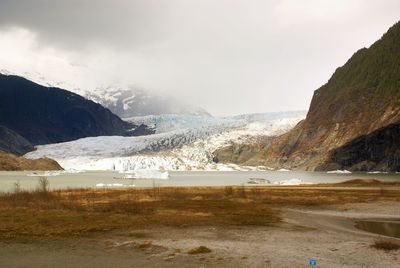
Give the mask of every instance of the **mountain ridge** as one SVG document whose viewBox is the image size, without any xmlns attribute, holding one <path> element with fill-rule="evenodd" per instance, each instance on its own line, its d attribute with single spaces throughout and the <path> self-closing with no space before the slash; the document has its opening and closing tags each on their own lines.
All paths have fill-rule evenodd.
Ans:
<svg viewBox="0 0 400 268">
<path fill-rule="evenodd" d="M 214 155 L 219 156 L 219 161 L 235 161 L 240 164 L 264 165 L 273 168 L 281 168 L 299 170 L 323 170 L 346 169 L 354 171 L 400 171 L 400 142 L 396 137 L 400 120 L 400 21 L 391 27 L 382 37 L 368 48 L 363 48 L 354 53 L 350 59 L 342 66 L 337 68 L 329 80 L 315 91 L 306 118 L 300 122 L 290 131 L 277 137 L 271 142 L 262 142 L 258 144 L 233 145 L 216 151 Z M 378 137 L 384 137 L 389 140 L 385 142 L 380 141 Z M 247 155 L 254 154 L 249 163 Z"/>
<path fill-rule="evenodd" d="M 326 168 L 331 160 L 331 151 L 361 136 L 366 135 L 392 124 L 400 124 L 400 23 L 398 22 L 389 29 L 381 38 L 368 48 L 359 49 L 345 64 L 337 69 L 327 83 L 315 91 L 310 106 L 306 119 L 298 124 L 293 130 L 277 138 L 275 142 L 264 152 L 265 164 L 273 166 L 280 165 L 287 168 L 312 170 Z M 365 167 L 366 171 L 374 167 Z M 391 171 L 391 166 L 385 168 Z"/>
<path fill-rule="evenodd" d="M 124 121 L 99 104 L 92 102 L 76 94 L 63 89 L 45 87 L 19 76 L 7 75 L 0 74 L 0 124 L 23 137 L 34 145 L 62 142 L 90 136 L 115 135 L 129 136 L 153 133 L 144 126 L 138 126 Z"/>
<path fill-rule="evenodd" d="M 5 152 L 20 156 L 25 154 L 26 153 L 34 150 L 34 146 L 27 140 L 23 137 L 14 131 L 4 126 L 0 125 L 0 153 L 1 151 Z"/>
<path fill-rule="evenodd" d="M 137 87 L 125 85 L 114 84 L 107 86 L 97 86 L 89 90 L 68 82 L 53 81 L 45 76 L 36 72 L 25 72 L 21 75 L 17 72 L 4 69 L 0 69 L 0 74 L 10 75 L 22 76 L 36 83 L 50 87 L 63 88 L 82 96 L 87 99 L 100 104 L 115 114 L 122 118 L 151 115 L 172 114 L 182 114 L 211 116 L 211 114 L 201 107 L 189 105 L 184 102 L 168 96 L 148 90 Z"/>
</svg>

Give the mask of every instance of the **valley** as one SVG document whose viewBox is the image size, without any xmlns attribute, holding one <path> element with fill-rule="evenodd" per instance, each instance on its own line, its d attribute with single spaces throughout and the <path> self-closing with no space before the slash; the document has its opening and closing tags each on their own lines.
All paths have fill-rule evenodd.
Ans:
<svg viewBox="0 0 400 268">
<path fill-rule="evenodd" d="M 247 1 L 72 1 L 2 1 L 0 5 L 0 267 L 59 267 L 64 268 L 105 267 L 189 267 L 247 268 L 298 267 L 381 267 L 400 268 L 400 29 L 398 1 Z"/>
</svg>

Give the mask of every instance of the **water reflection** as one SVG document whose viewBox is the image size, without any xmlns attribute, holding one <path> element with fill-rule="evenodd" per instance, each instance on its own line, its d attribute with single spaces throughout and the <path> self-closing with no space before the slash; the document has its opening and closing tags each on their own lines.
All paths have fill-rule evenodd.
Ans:
<svg viewBox="0 0 400 268">
<path fill-rule="evenodd" d="M 400 221 L 359 221 L 357 222 L 356 223 L 356 228 L 358 228 L 365 231 L 387 236 L 393 237 L 400 238 Z"/>
</svg>

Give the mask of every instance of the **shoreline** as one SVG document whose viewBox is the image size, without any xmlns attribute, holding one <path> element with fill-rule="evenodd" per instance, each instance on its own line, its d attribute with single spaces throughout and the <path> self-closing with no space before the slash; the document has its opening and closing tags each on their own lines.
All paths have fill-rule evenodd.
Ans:
<svg viewBox="0 0 400 268">
<path fill-rule="evenodd" d="M 384 182 L 392 182 L 393 187 L 400 185 L 400 174 L 333 174 L 309 172 L 287 172 L 222 172 L 218 173 L 212 172 L 172 172 L 169 179 L 146 180 L 144 179 L 135 180 L 127 179 L 114 179 L 116 172 L 94 172 L 62 173 L 57 175 L 53 174 L 35 174 L 34 176 L 27 172 L 0 172 L 0 192 L 13 192 L 15 183 L 19 182 L 22 189 L 28 190 L 32 190 L 36 189 L 38 179 L 43 175 L 47 177 L 50 183 L 50 189 L 57 190 L 67 189 L 72 187 L 77 188 L 119 189 L 134 188 L 140 189 L 144 188 L 163 187 L 223 187 L 228 186 L 237 187 L 241 186 L 250 187 L 254 186 L 259 187 L 278 187 L 282 186 L 307 187 L 321 187 L 342 186 L 338 183 L 355 179 L 380 180 Z M 267 183 L 259 185 L 257 179 L 266 181 Z M 365 186 L 365 184 L 360 185 L 354 184 L 351 186 Z M 374 184 L 375 188 L 383 185 Z M 352 185 L 344 185 L 343 186 L 349 187 Z"/>
</svg>

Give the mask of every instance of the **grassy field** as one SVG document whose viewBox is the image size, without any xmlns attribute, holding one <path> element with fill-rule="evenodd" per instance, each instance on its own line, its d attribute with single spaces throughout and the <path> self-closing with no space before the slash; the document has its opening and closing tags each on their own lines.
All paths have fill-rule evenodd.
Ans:
<svg viewBox="0 0 400 268">
<path fill-rule="evenodd" d="M 353 189 L 322 189 L 302 188 L 290 189 L 283 187 L 278 188 L 256 187 L 193 188 L 165 188 L 110 190 L 83 189 L 54 191 L 47 191 L 47 185 L 43 181 L 39 189 L 31 192 L 21 191 L 17 187 L 15 193 L 5 193 L 0 195 L 0 239 L 12 239 L 20 237 L 52 237 L 89 236 L 114 230 L 132 230 L 140 228 L 150 228 L 162 226 L 180 227 L 201 226 L 267 226 L 278 225 L 281 221 L 279 207 L 284 206 L 318 206 L 342 203 L 386 201 L 400 201 L 400 191 L 396 190 L 374 189 L 357 190 Z"/>
</svg>

